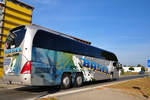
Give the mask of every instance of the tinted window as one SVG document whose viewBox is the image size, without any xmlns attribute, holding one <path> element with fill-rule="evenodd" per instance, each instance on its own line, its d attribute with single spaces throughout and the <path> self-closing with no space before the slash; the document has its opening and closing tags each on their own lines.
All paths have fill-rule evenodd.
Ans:
<svg viewBox="0 0 150 100">
<path fill-rule="evenodd" d="M 115 55 L 111 53 L 105 51 L 95 47 L 85 44 L 82 43 L 65 37 L 58 35 L 48 32 L 42 30 L 38 30 L 33 40 L 33 46 L 36 47 L 48 49 L 60 51 L 72 53 L 82 55 L 94 57 L 99 58 L 111 60 L 116 60 L 118 59 L 114 57 Z M 107 52 L 105 53 L 102 52 Z"/>
</svg>

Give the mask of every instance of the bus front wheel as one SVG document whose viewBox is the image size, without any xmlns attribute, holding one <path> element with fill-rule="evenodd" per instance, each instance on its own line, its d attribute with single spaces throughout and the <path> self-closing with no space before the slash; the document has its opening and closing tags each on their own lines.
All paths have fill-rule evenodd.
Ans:
<svg viewBox="0 0 150 100">
<path fill-rule="evenodd" d="M 61 87 L 62 89 L 66 89 L 70 88 L 72 83 L 71 80 L 71 75 L 66 73 L 64 74 L 63 74 L 61 82 Z"/>
</svg>

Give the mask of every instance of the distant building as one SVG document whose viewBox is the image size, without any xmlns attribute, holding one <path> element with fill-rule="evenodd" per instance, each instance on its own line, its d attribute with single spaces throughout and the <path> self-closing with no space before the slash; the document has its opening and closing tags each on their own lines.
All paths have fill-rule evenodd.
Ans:
<svg viewBox="0 0 150 100">
<path fill-rule="evenodd" d="M 135 69 L 131 72 L 140 72 L 141 71 L 141 67 L 132 67 Z M 124 72 L 130 72 L 132 71 L 128 69 L 131 67 L 123 67 Z"/>
</svg>

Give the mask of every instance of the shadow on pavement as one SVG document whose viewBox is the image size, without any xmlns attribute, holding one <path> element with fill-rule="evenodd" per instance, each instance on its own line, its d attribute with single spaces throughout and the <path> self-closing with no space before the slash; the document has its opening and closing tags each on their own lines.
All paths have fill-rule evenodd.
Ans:
<svg viewBox="0 0 150 100">
<path fill-rule="evenodd" d="M 59 91 L 60 91 L 60 90 L 59 86 L 35 86 L 37 87 L 33 86 L 25 86 L 27 87 L 23 87 L 15 89 L 17 91 L 23 91 L 37 93 L 42 92 L 55 93 Z"/>
<path fill-rule="evenodd" d="M 113 80 L 97 80 L 99 81 L 95 81 L 85 82 L 83 85 L 83 86 L 94 85 L 102 83 L 105 83 L 115 81 Z"/>
</svg>

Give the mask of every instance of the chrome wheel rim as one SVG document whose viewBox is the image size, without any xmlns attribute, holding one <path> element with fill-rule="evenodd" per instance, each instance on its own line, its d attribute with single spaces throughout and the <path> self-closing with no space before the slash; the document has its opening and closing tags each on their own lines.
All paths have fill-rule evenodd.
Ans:
<svg viewBox="0 0 150 100">
<path fill-rule="evenodd" d="M 70 84 L 70 80 L 69 77 L 65 77 L 63 80 L 63 84 L 66 86 L 68 86 Z"/>
<path fill-rule="evenodd" d="M 78 76 L 76 80 L 78 85 L 81 85 L 82 83 L 82 77 L 80 76 Z"/>
</svg>

